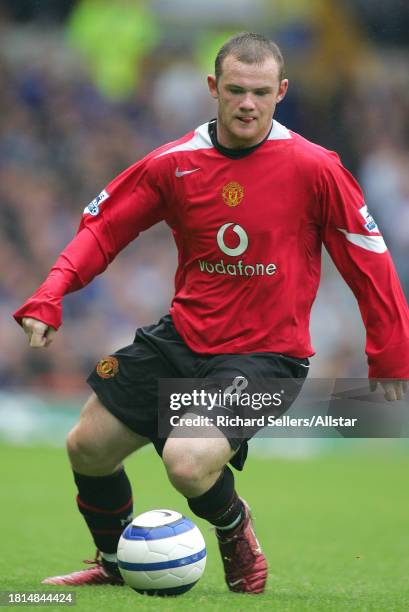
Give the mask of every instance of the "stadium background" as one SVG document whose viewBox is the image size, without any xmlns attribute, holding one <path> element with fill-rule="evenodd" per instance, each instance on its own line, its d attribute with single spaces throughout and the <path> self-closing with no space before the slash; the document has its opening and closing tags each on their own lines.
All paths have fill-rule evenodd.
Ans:
<svg viewBox="0 0 409 612">
<path fill-rule="evenodd" d="M 337 151 L 362 184 L 370 210 L 380 224 L 395 261 L 405 292 L 409 292 L 409 69 L 409 4 L 402 0 L 242 0 L 5 0 L 0 1 L 0 473 L 2 504 L 0 589 L 37 591 L 42 577 L 81 568 L 80 560 L 92 551 L 88 534 L 75 509 L 75 491 L 62 443 L 89 391 L 83 377 L 101 356 L 129 342 L 135 327 L 155 320 L 169 308 L 176 257 L 166 226 L 159 225 L 130 245 L 100 279 L 65 300 L 65 323 L 48 351 L 32 351 L 10 315 L 42 281 L 57 255 L 73 235 L 84 208 L 115 174 L 153 148 L 213 117 L 216 110 L 206 91 L 205 78 L 217 49 L 229 34 L 246 29 L 264 32 L 283 46 L 290 83 L 289 95 L 278 110 L 277 119 L 311 139 Z M 351 440 L 329 439 L 265 439 L 252 443 L 253 456 L 238 479 L 240 492 L 252 503 L 258 534 L 271 565 L 266 595 L 252 600 L 226 592 L 214 536 L 208 533 L 208 525 L 198 520 L 208 547 L 208 567 L 204 577 L 191 593 L 175 601 L 141 601 L 128 589 L 84 589 L 77 593 L 79 610 L 190 610 L 197 605 L 204 611 L 276 610 L 280 612 L 408 611 L 409 537 L 407 525 L 409 452 L 406 440 Z M 312 319 L 312 336 L 318 354 L 312 361 L 311 377 L 365 377 L 364 334 L 354 298 L 326 257 L 322 282 Z M 135 487 L 135 512 L 166 506 L 190 513 L 185 501 L 167 483 L 161 464 L 150 448 L 128 461 L 127 470 Z"/>
<path fill-rule="evenodd" d="M 407 295 L 409 288 L 409 92 L 408 47 L 409 5 L 401 0 L 390 0 L 387 9 L 381 0 L 226 0 L 186 1 L 90 0 L 66 1 L 2 0 L 0 7 L 0 325 L 0 385 L 3 417 L 0 431 L 8 437 L 13 429 L 20 438 L 29 419 L 28 404 L 38 410 L 44 400 L 77 407 L 89 391 L 83 379 L 99 358 L 130 341 L 135 327 L 155 321 L 169 308 L 176 262 L 175 250 L 166 226 L 162 224 L 143 235 L 120 255 L 107 272 L 82 291 L 65 298 L 64 323 L 49 351 L 31 351 L 10 315 L 42 281 L 58 253 L 73 236 L 83 210 L 113 176 L 153 148 L 188 131 L 215 115 L 215 105 L 206 92 L 205 79 L 218 47 L 229 34 L 246 29 L 260 31 L 276 40 L 283 49 L 290 81 L 289 94 L 275 117 L 314 141 L 339 152 L 345 165 L 357 176 L 365 192 L 368 207 L 382 228 Z M 312 360 L 311 377 L 365 377 L 364 333 L 355 299 L 326 256 L 322 282 L 312 319 L 312 335 L 317 354 Z M 48 418 L 37 427 L 43 431 Z"/>
</svg>

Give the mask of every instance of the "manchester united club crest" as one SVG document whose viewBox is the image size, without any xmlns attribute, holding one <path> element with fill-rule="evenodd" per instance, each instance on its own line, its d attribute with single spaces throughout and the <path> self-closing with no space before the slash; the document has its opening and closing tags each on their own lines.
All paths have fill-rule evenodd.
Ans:
<svg viewBox="0 0 409 612">
<path fill-rule="evenodd" d="M 225 203 L 230 207 L 235 207 L 239 205 L 242 201 L 244 196 L 244 188 L 237 182 L 230 182 L 223 187 L 222 194 L 223 199 Z"/>
<path fill-rule="evenodd" d="M 114 377 L 118 372 L 119 368 L 119 364 L 117 359 L 112 356 L 104 358 L 99 361 L 96 367 L 96 372 L 101 378 L 106 379 Z"/>
</svg>

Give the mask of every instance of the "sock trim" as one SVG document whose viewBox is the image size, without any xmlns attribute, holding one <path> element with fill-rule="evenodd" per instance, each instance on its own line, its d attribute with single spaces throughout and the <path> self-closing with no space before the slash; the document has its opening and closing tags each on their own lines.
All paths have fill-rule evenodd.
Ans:
<svg viewBox="0 0 409 612">
<path fill-rule="evenodd" d="M 242 511 L 240 511 L 240 513 L 237 518 L 228 525 L 224 526 L 219 526 L 215 525 L 217 531 L 226 531 L 234 528 L 240 524 L 244 517 L 243 516 Z"/>
<path fill-rule="evenodd" d="M 77 496 L 77 502 L 80 507 L 85 509 L 96 513 L 107 514 L 113 515 L 122 513 L 125 510 L 133 505 L 133 498 L 131 497 L 124 505 L 117 509 L 113 510 L 108 510 L 99 508 L 88 504 L 82 501 L 78 494 Z"/>
<path fill-rule="evenodd" d="M 223 517 L 230 509 L 235 500 L 236 495 L 238 494 L 234 490 L 231 498 L 230 501 L 219 509 L 212 513 L 208 515 L 210 520 L 212 520 L 215 518 L 219 520 L 223 518 Z"/>
<path fill-rule="evenodd" d="M 117 554 L 115 553 L 106 553 L 102 551 L 100 551 L 101 557 L 106 561 L 110 563 L 117 563 Z"/>
</svg>

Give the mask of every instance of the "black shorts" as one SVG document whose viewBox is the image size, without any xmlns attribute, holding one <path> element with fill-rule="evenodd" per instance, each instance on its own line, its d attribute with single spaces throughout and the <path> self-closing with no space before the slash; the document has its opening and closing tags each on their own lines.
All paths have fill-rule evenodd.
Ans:
<svg viewBox="0 0 409 612">
<path fill-rule="evenodd" d="M 193 352 L 185 343 L 174 327 L 171 315 L 166 315 L 156 324 L 137 329 L 134 342 L 100 361 L 87 380 L 104 406 L 116 417 L 134 432 L 150 439 L 161 456 L 167 438 L 158 437 L 158 380 L 178 378 L 201 379 L 221 379 L 232 380 L 237 376 L 255 377 L 259 379 L 290 379 L 296 381 L 297 389 L 290 401 L 295 399 L 308 372 L 309 359 L 300 359 L 275 353 L 266 353 L 202 355 Z M 235 453 L 230 462 L 236 469 L 242 469 L 247 456 L 247 439 L 235 436 L 231 429 L 223 431 L 223 427 L 218 427 L 225 435 Z M 287 403 L 284 411 L 288 409 L 291 402 Z"/>
</svg>

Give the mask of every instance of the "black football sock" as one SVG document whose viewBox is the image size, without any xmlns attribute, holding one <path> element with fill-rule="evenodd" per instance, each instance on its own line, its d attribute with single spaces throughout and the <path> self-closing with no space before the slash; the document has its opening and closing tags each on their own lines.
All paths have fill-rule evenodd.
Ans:
<svg viewBox="0 0 409 612">
<path fill-rule="evenodd" d="M 187 499 L 190 508 L 195 515 L 205 519 L 215 526 L 221 536 L 228 536 L 242 521 L 245 515 L 243 503 L 236 493 L 234 486 L 234 475 L 228 466 L 225 466 L 224 470 L 213 486 L 205 493 L 197 497 Z"/>
<path fill-rule="evenodd" d="M 82 475 L 74 472 L 74 477 L 78 490 L 77 502 L 79 510 L 84 517 L 96 546 L 100 550 L 104 567 L 112 573 L 117 573 L 116 554 L 118 542 L 121 534 L 125 527 L 132 521 L 133 503 L 131 485 L 125 472 L 122 468 L 113 474 L 108 476 L 94 477 Z"/>
</svg>

